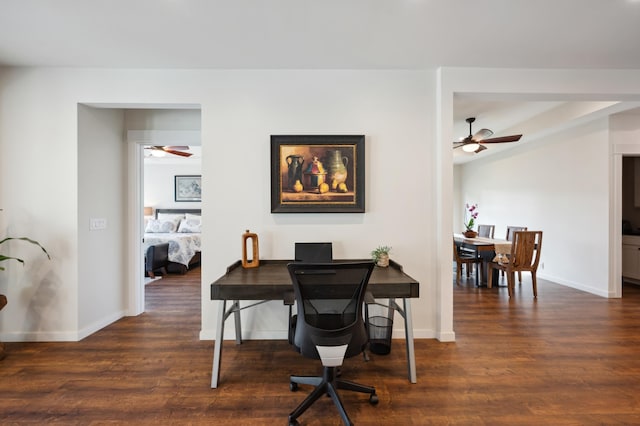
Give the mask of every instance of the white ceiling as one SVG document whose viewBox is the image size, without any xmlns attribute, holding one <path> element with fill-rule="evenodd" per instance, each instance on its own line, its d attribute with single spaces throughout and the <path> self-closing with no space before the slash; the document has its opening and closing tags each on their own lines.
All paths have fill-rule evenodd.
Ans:
<svg viewBox="0 0 640 426">
<path fill-rule="evenodd" d="M 352 68 L 357 69 L 418 69 L 448 66 L 543 68 L 640 68 L 640 1 L 634 0 L 269 0 L 0 0 L 0 65 L 72 67 L 275 69 L 287 68 L 304 69 Z"/>
<path fill-rule="evenodd" d="M 640 0 L 260 0 L 0 0 L 0 66 L 93 67 L 126 68 L 307 69 L 432 69 L 442 66 L 472 67 L 640 69 Z M 513 133 L 526 133 L 521 143 L 533 140 L 531 136 L 541 132 L 528 127 L 528 134 L 517 126 L 549 109 L 562 107 L 558 103 L 456 98 L 454 104 L 455 134 L 463 137 L 469 133 L 464 118 L 475 115 L 474 131 L 484 127 L 492 129 L 497 137 Z M 480 155 L 487 156 L 513 144 L 493 145 Z M 461 155 L 456 151 L 456 164 L 481 156 Z"/>
</svg>

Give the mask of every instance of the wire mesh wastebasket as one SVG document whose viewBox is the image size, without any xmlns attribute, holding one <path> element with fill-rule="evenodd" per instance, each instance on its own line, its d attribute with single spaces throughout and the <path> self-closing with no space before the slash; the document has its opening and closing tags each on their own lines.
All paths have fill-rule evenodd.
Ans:
<svg viewBox="0 0 640 426">
<path fill-rule="evenodd" d="M 385 355 L 390 353 L 391 349 L 391 342 L 393 323 L 393 319 L 382 316 L 373 316 L 368 319 L 369 339 L 369 350 L 373 353 L 380 355 Z"/>
</svg>

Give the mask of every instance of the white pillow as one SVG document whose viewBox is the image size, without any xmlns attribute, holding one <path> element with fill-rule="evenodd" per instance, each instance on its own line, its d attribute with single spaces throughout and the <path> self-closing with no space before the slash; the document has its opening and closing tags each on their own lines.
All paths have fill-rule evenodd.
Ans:
<svg viewBox="0 0 640 426">
<path fill-rule="evenodd" d="M 185 214 L 165 213 L 158 213 L 157 215 L 157 219 L 162 220 L 167 220 L 180 221 L 180 220 L 185 218 Z"/>
<path fill-rule="evenodd" d="M 162 213 L 158 213 L 157 216 L 157 220 L 164 221 L 172 221 L 175 225 L 175 229 L 170 232 L 175 232 L 178 228 L 180 221 L 184 219 L 184 214 L 178 214 Z"/>
<path fill-rule="evenodd" d="M 201 221 L 199 217 L 198 218 L 194 218 L 182 220 L 180 223 L 178 230 L 179 233 L 201 233 Z"/>
<path fill-rule="evenodd" d="M 175 222 L 162 220 L 150 219 L 147 223 L 146 227 L 144 232 L 149 233 L 169 233 L 176 232 L 176 228 L 177 224 Z"/>
</svg>

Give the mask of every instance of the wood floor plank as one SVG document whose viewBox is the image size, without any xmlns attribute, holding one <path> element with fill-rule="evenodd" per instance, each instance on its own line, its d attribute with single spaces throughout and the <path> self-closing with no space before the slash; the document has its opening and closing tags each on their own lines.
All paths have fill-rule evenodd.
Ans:
<svg viewBox="0 0 640 426">
<path fill-rule="evenodd" d="M 454 285 L 454 324 L 457 342 L 443 343 L 429 339 L 416 340 L 418 384 L 407 382 L 404 340 L 393 340 L 391 354 L 384 356 L 372 354 L 369 363 L 357 357 L 345 361 L 343 377 L 375 386 L 381 402 L 372 407 L 365 396 L 342 391 L 341 395 L 352 420 L 359 425 L 640 425 L 640 287 L 625 284 L 623 299 L 606 299 L 539 279 L 539 298 L 532 298 L 531 283 L 526 278 L 522 285 L 516 285 L 515 297 L 510 301 L 505 287 L 475 288 L 473 278 Z M 284 341 L 249 341 L 237 347 L 233 341 L 225 341 L 220 388 L 210 389 L 213 341 L 200 341 L 200 276 L 198 268 L 186 275 L 168 276 L 147 286 L 146 312 L 140 316 L 124 318 L 81 341 L 65 343 L 6 343 L 7 358 L 0 362 L 0 424 L 38 424 L 53 423 L 69 425 L 141 424 L 168 425 L 260 425 L 285 424 L 289 412 L 305 397 L 310 387 L 301 386 L 299 392 L 289 392 L 289 374 L 318 374 L 320 369 L 316 362 L 301 357 Z M 300 420 L 302 425 L 341 425 L 340 418 L 329 399 L 321 398 Z"/>
</svg>

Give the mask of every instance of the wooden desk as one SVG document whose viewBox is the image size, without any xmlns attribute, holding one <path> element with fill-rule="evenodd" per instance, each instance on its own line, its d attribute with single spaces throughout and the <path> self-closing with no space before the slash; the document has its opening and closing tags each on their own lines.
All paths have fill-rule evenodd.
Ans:
<svg viewBox="0 0 640 426">
<path fill-rule="evenodd" d="M 243 269 L 239 260 L 228 267 L 226 274 L 211 284 L 211 300 L 219 300 L 212 370 L 211 388 L 217 388 L 219 382 L 222 347 L 224 336 L 224 322 L 232 313 L 234 317 L 237 344 L 242 343 L 241 331 L 240 310 L 271 300 L 282 300 L 286 303 L 293 303 L 293 288 L 287 267 L 291 260 L 260 260 L 260 266 L 256 268 Z M 419 283 L 403 272 L 402 266 L 391 260 L 388 268 L 375 267 L 369 281 L 368 291 L 375 298 L 388 298 L 390 307 L 394 308 L 404 318 L 407 354 L 408 374 L 411 383 L 417 383 L 414 349 L 412 319 L 410 299 L 419 297 Z M 261 301 L 248 306 L 240 307 L 239 300 L 257 300 Z M 403 300 L 402 308 L 395 301 L 396 297 Z M 232 301 L 231 305 L 227 310 L 227 301 Z"/>
<path fill-rule="evenodd" d="M 481 237 L 471 238 L 467 238 L 462 234 L 454 234 L 454 240 L 456 245 L 473 250 L 476 256 L 483 258 L 483 266 L 482 283 L 487 283 L 487 264 L 494 258 L 497 248 L 505 254 L 509 254 L 511 241 Z M 478 274 L 476 274 L 476 285 L 479 285 L 478 278 Z"/>
</svg>

